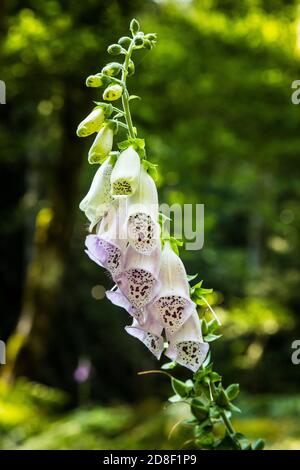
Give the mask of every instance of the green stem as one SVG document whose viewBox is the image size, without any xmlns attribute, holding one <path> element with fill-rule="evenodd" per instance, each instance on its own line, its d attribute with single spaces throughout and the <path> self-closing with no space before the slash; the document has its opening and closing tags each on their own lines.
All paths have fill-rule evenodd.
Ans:
<svg viewBox="0 0 300 470">
<path fill-rule="evenodd" d="M 126 81 L 128 73 L 128 69 L 129 63 L 133 49 L 134 45 L 134 39 L 133 39 L 130 45 L 126 54 L 125 59 L 123 66 L 122 76 L 121 80 L 124 84 L 124 91 L 122 95 L 122 104 L 123 106 L 126 123 L 127 124 L 129 137 L 134 138 L 135 136 L 132 120 L 129 104 L 129 96 L 126 85 Z"/>
<path fill-rule="evenodd" d="M 231 435 L 235 434 L 235 431 L 230 420 L 227 416 L 225 411 L 223 409 L 220 413 L 221 416 L 225 426 L 229 434 Z"/>
</svg>

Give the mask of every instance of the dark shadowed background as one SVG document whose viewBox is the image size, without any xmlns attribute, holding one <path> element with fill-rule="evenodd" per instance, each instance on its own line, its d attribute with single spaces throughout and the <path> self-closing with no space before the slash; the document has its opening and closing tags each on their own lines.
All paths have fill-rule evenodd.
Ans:
<svg viewBox="0 0 300 470">
<path fill-rule="evenodd" d="M 0 106 L 1 187 L 2 191 L 0 225 L 1 242 L 0 337 L 7 345 L 7 364 L 0 367 L 0 448 L 178 448 L 186 430 L 179 431 L 168 441 L 168 431 L 185 410 L 162 411 L 162 403 L 170 393 L 168 381 L 162 376 L 137 376 L 138 371 L 160 367 L 143 345 L 123 332 L 129 322 L 128 315 L 100 297 L 113 283 L 83 252 L 88 223 L 77 206 L 88 189 L 94 170 L 87 162 L 87 151 L 92 140 L 76 138 L 75 129 L 100 96 L 99 90 L 85 88 L 85 77 L 100 70 L 109 59 L 105 48 L 126 33 L 131 17 L 137 17 L 145 32 L 158 32 L 158 45 L 153 51 L 137 53 L 135 75 L 129 79 L 130 92 L 142 96 L 142 101 L 132 101 L 133 119 L 146 141 L 149 159 L 159 164 L 159 188 L 161 201 L 172 203 L 201 203 L 205 205 L 205 243 L 202 251 L 182 253 L 189 274 L 198 272 L 206 287 L 214 287 L 215 293 L 211 300 L 223 321 L 223 338 L 212 346 L 215 366 L 228 382 L 240 381 L 243 391 L 241 403 L 245 412 L 239 423 L 242 430 L 253 436 L 266 437 L 269 448 L 300 448 L 300 400 L 299 389 L 300 367 L 291 363 L 292 341 L 300 339 L 299 240 L 299 199 L 300 107 L 291 103 L 292 82 L 300 77 L 300 43 L 297 39 L 297 0 L 221 0 L 149 1 L 1 0 L 0 5 L 0 79 L 6 82 L 6 104 Z M 74 375 L 78 363 L 91 370 L 87 380 L 79 384 Z"/>
</svg>

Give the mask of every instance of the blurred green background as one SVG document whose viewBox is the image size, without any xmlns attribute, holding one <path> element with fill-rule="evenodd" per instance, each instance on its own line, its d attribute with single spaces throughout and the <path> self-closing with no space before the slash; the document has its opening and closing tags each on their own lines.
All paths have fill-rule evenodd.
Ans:
<svg viewBox="0 0 300 470">
<path fill-rule="evenodd" d="M 136 53 L 136 75 L 129 80 L 130 91 L 143 99 L 132 103 L 132 112 L 141 137 L 146 137 L 149 158 L 160 166 L 159 187 L 161 200 L 170 203 L 205 203 L 205 243 L 202 251 L 182 253 L 189 274 L 198 272 L 206 287 L 214 287 L 216 293 L 211 300 L 223 321 L 223 338 L 212 345 L 215 366 L 227 383 L 240 381 L 243 392 L 239 401 L 245 412 L 234 420 L 238 429 L 252 437 L 266 437 L 268 449 L 300 449 L 300 367 L 291 363 L 292 341 L 300 338 L 299 241 L 299 194 L 300 108 L 291 103 L 292 81 L 300 78 L 300 44 L 297 40 L 298 9 L 296 0 L 194 0 L 187 1 L 77 0 L 1 0 L 0 4 L 1 68 L 0 79 L 7 83 L 7 104 L 0 106 L 1 187 L 2 191 L 0 226 L 1 241 L 0 338 L 7 342 L 7 365 L 0 365 L 0 448 L 57 449 L 145 449 L 180 448 L 190 430 L 179 425 L 168 439 L 171 428 L 186 412 L 186 408 L 162 406 L 171 390 L 164 376 L 137 376 L 138 371 L 160 367 L 143 346 L 122 330 L 129 321 L 128 315 L 104 299 L 104 290 L 113 286 L 111 281 L 83 252 L 87 223 L 77 206 L 87 191 L 94 171 L 88 164 L 86 156 L 91 140 L 78 139 L 75 134 L 77 125 L 91 109 L 92 101 L 99 99 L 99 91 L 85 88 L 85 77 L 99 71 L 109 59 L 105 49 L 120 36 L 128 34 L 129 19 L 137 17 L 145 32 L 158 32 L 158 44 L 154 51 Z M 79 383 L 74 374 L 79 363 L 88 380 Z M 178 370 L 179 377 L 187 378 L 189 374 Z"/>
</svg>

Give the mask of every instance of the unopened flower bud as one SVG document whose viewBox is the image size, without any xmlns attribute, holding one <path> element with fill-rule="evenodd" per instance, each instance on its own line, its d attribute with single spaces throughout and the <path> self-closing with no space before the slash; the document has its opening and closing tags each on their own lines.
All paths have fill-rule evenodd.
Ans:
<svg viewBox="0 0 300 470">
<path fill-rule="evenodd" d="M 152 50 L 152 45 L 151 41 L 150 41 L 146 39 L 145 39 L 143 43 L 143 44 L 145 48 L 150 50 L 151 48 Z"/>
<path fill-rule="evenodd" d="M 126 37 L 122 37 L 118 40 L 118 44 L 119 44 L 124 47 L 129 47 L 131 43 L 131 38 L 124 36 Z"/>
<path fill-rule="evenodd" d="M 122 65 L 116 62 L 113 62 L 108 64 L 102 69 L 102 73 L 109 76 L 114 76 L 118 74 L 122 69 Z"/>
<path fill-rule="evenodd" d="M 76 132 L 79 137 L 85 137 L 99 131 L 103 123 L 105 118 L 105 114 L 103 108 L 101 107 L 97 107 L 80 123 L 78 127 Z"/>
<path fill-rule="evenodd" d="M 116 84 L 114 85 L 112 85 L 106 88 L 103 94 L 103 99 L 107 101 L 114 101 L 120 98 L 122 94 L 123 90 L 123 89 L 120 85 Z"/>
<path fill-rule="evenodd" d="M 100 74 L 96 75 L 91 75 L 87 77 L 86 82 L 86 86 L 89 87 L 101 87 L 103 84 L 102 78 Z"/>
<path fill-rule="evenodd" d="M 144 38 L 141 36 L 137 36 L 136 38 L 135 36 L 134 42 L 136 46 L 142 46 L 144 43 Z"/>
<path fill-rule="evenodd" d="M 88 160 L 90 164 L 103 163 L 109 153 L 112 149 L 113 143 L 113 130 L 110 126 L 106 125 L 101 128 L 101 129 L 98 133 L 89 151 L 88 156 Z"/>
<path fill-rule="evenodd" d="M 145 38 L 151 41 L 156 41 L 157 37 L 158 36 L 154 33 L 149 33 L 145 35 Z"/>
<path fill-rule="evenodd" d="M 134 74 L 135 70 L 135 66 L 133 61 L 131 59 L 128 66 L 128 76 L 130 76 Z"/>
<path fill-rule="evenodd" d="M 130 30 L 132 34 L 133 35 L 138 34 L 136 33 L 140 30 L 140 26 L 139 23 L 136 19 L 132 19 L 130 23 Z"/>
<path fill-rule="evenodd" d="M 117 55 L 121 54 L 122 50 L 122 49 L 121 45 L 117 44 L 112 44 L 114 45 L 110 45 L 107 50 L 109 54 L 113 55 Z"/>
</svg>

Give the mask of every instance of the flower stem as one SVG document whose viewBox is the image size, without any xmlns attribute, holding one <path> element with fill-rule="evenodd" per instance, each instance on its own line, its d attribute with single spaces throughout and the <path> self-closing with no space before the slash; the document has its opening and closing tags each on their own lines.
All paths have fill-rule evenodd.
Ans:
<svg viewBox="0 0 300 470">
<path fill-rule="evenodd" d="M 220 414 L 221 416 L 225 426 L 229 434 L 231 435 L 235 434 L 235 431 L 230 420 L 227 416 L 225 411 L 224 410 L 220 412 Z"/>
<path fill-rule="evenodd" d="M 129 137 L 134 138 L 135 136 L 130 109 L 129 102 L 129 95 L 126 84 L 126 78 L 127 80 L 129 62 L 133 51 L 134 43 L 134 39 L 133 39 L 127 51 L 125 56 L 125 60 L 123 64 L 123 68 L 121 81 L 124 83 L 124 91 L 122 95 L 122 103 L 124 111 L 124 114 L 128 130 Z"/>
</svg>

